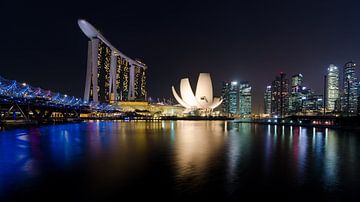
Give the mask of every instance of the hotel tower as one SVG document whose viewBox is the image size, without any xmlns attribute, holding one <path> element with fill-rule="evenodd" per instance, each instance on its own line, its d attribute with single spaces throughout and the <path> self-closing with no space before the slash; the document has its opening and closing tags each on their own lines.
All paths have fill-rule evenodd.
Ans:
<svg viewBox="0 0 360 202">
<path fill-rule="evenodd" d="M 146 72 L 147 66 L 140 61 L 129 58 L 113 46 L 98 30 L 85 20 L 81 19 L 77 21 L 80 28 L 89 39 L 88 46 L 87 68 L 86 75 L 86 81 L 84 95 L 84 100 L 88 101 L 108 103 L 113 103 L 119 101 L 128 101 L 135 100 L 142 101 L 146 100 L 147 95 L 146 86 Z"/>
</svg>

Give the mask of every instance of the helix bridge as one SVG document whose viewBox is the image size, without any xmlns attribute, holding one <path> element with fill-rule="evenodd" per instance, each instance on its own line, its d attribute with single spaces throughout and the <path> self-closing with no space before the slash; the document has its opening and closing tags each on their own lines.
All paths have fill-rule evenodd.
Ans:
<svg viewBox="0 0 360 202">
<path fill-rule="evenodd" d="M 54 112 L 63 114 L 64 117 L 79 116 L 80 113 L 89 113 L 93 112 L 108 113 L 113 113 L 119 111 L 118 107 L 114 105 L 103 103 L 89 102 L 77 97 L 71 96 L 32 86 L 28 84 L 6 79 L 0 76 L 0 112 L 3 119 L 11 111 L 18 110 L 24 118 L 29 119 L 34 118 L 38 120 L 45 119 L 51 117 Z"/>
</svg>

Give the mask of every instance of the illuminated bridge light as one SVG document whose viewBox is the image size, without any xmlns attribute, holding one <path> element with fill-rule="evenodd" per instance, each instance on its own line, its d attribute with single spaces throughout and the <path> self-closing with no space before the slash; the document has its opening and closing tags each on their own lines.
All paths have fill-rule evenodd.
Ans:
<svg viewBox="0 0 360 202">
<path fill-rule="evenodd" d="M 65 106 L 77 108 L 82 107 L 88 107 L 92 110 L 96 110 L 99 105 L 99 110 L 115 111 L 119 109 L 111 105 L 102 103 L 97 103 L 85 101 L 82 99 L 67 95 L 68 94 L 53 93 L 49 90 L 44 90 L 40 88 L 36 88 L 31 86 L 31 85 L 8 80 L 3 78 L 0 75 L 0 102 L 5 103 L 9 103 L 16 102 L 22 104 L 27 104 L 33 100 L 36 99 L 38 103 L 43 106 L 54 106 L 61 107 Z M 45 97 L 48 99 L 43 99 Z"/>
</svg>

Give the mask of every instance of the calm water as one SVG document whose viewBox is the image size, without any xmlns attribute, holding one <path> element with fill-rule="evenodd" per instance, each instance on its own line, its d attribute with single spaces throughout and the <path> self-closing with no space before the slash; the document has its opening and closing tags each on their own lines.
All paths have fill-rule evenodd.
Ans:
<svg viewBox="0 0 360 202">
<path fill-rule="evenodd" d="M 23 200 L 36 199 L 52 201 L 56 200 L 77 201 L 102 201 L 146 198 L 172 201 L 176 199 L 202 199 L 239 200 L 248 198 L 257 199 L 261 198 L 293 201 L 302 200 L 358 201 L 360 194 L 360 136 L 356 133 L 326 129 L 291 127 L 283 127 L 215 121 L 164 121 L 162 122 L 88 122 L 76 124 L 47 126 L 38 128 L 11 130 L 0 133 L 0 201 L 9 200 Z"/>
</svg>

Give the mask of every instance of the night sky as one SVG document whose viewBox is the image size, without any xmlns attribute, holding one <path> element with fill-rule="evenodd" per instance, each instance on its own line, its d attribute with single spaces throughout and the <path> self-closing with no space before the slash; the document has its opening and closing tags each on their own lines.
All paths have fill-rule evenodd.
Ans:
<svg viewBox="0 0 360 202">
<path fill-rule="evenodd" d="M 207 72 L 211 73 L 216 95 L 220 96 L 221 82 L 233 80 L 248 80 L 253 87 L 254 112 L 262 111 L 264 89 L 281 70 L 289 75 L 303 73 L 306 85 L 321 94 L 322 90 L 322 79 L 328 65 L 332 63 L 341 67 L 349 60 L 360 61 L 360 1 L 305 0 L 271 1 L 183 1 L 98 1 L 94 2 L 88 1 L 81 2 L 74 0 L 68 3 L 64 1 L 52 1 L 42 2 L 30 1 L 0 0 L 1 39 L 0 52 L 0 75 L 5 78 L 28 82 L 32 85 L 81 97 L 84 89 L 88 38 L 82 33 L 77 24 L 77 19 L 84 18 L 96 27 L 118 49 L 132 58 L 141 58 L 148 66 L 148 92 L 151 97 L 171 97 L 171 84 L 178 86 L 181 78 L 190 77 L 194 88 L 199 72 Z"/>
</svg>

